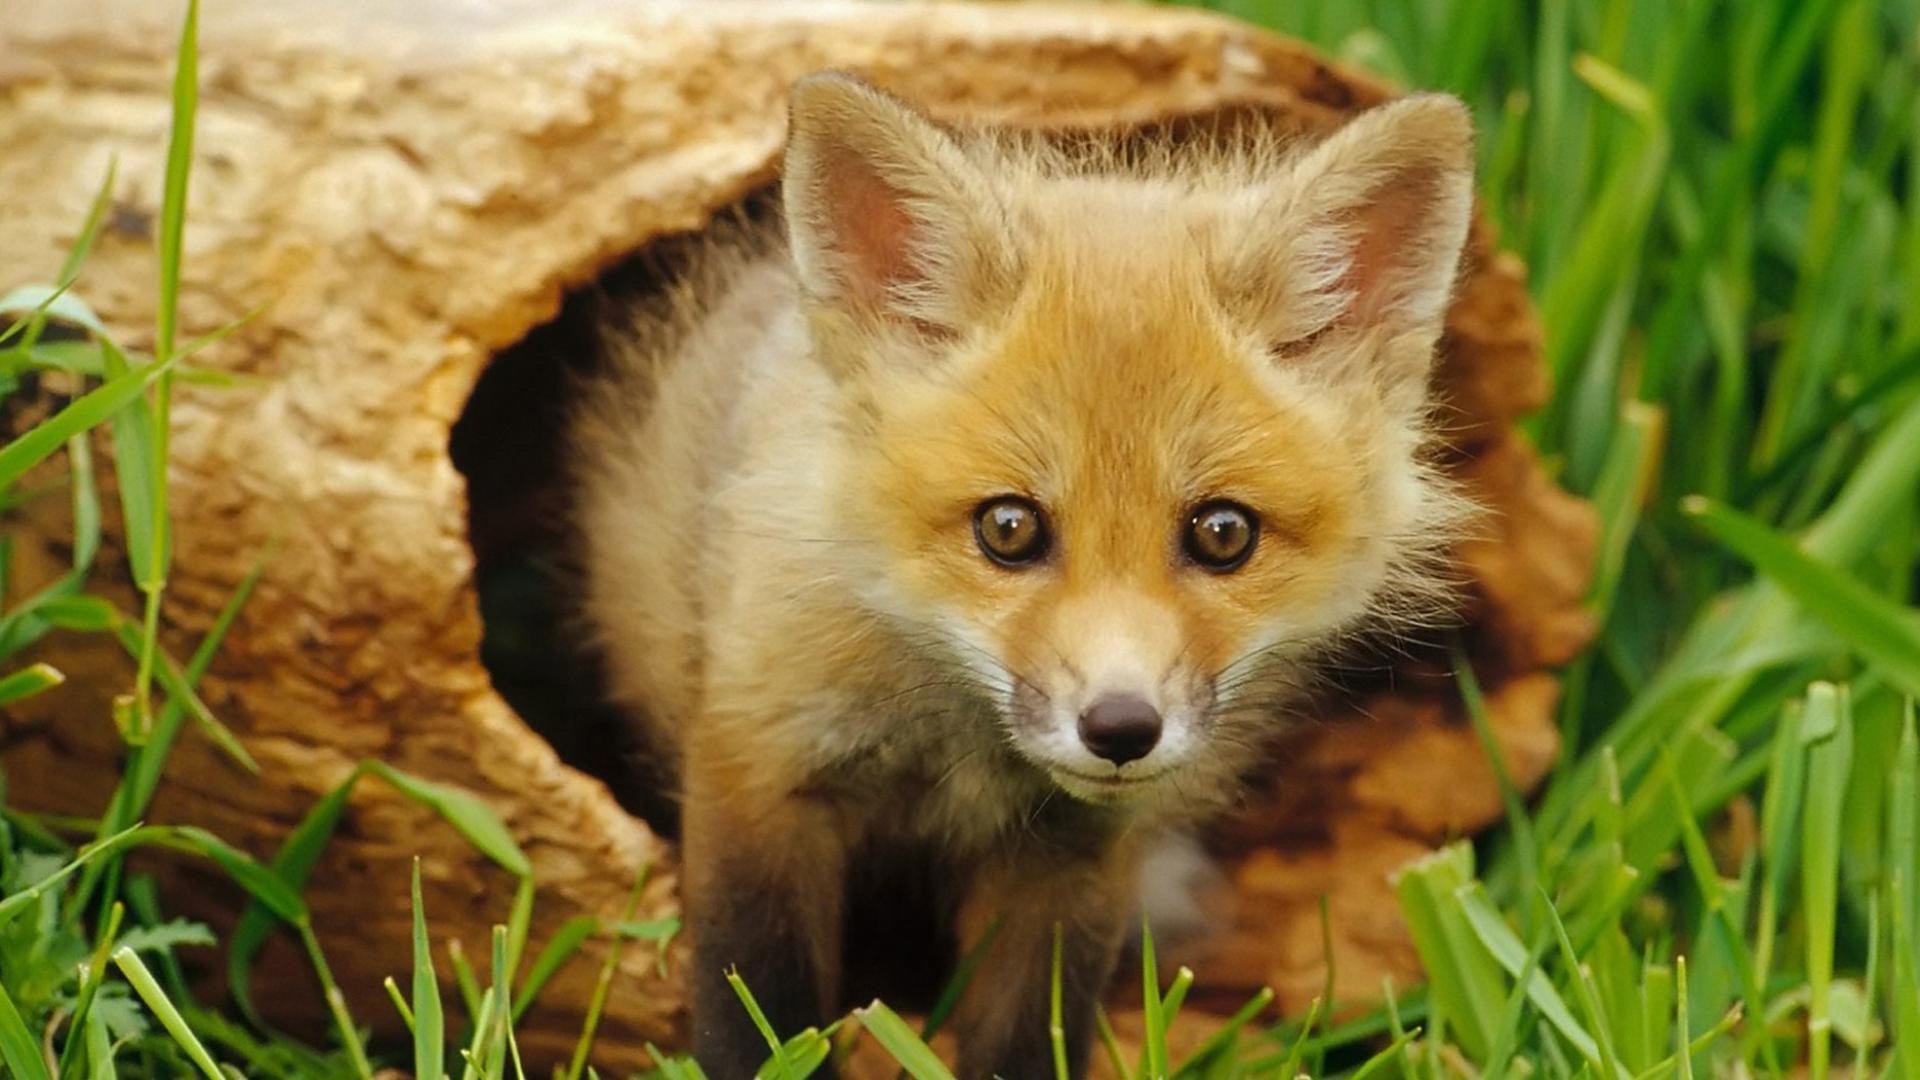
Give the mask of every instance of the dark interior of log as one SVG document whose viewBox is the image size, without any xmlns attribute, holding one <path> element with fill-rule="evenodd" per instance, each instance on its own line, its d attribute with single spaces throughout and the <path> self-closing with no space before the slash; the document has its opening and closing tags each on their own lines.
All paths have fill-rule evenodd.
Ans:
<svg viewBox="0 0 1920 1080">
<path fill-rule="evenodd" d="M 600 364 L 599 328 L 610 315 L 643 303 L 675 278 L 699 236 L 664 237 L 614 265 L 591 284 L 567 296 L 558 315 L 492 358 L 450 435 L 450 458 L 467 481 L 469 539 L 475 554 L 475 582 L 485 630 L 481 658 L 501 696 L 573 767 L 605 782 L 621 805 L 663 836 L 677 837 L 678 811 L 664 776 L 630 732 L 632 727 L 606 699 L 599 665 L 573 621 L 577 578 L 569 538 L 570 511 L 564 438 L 574 393 Z M 771 202 L 764 191 L 744 203 L 739 213 L 767 213 Z"/>
</svg>

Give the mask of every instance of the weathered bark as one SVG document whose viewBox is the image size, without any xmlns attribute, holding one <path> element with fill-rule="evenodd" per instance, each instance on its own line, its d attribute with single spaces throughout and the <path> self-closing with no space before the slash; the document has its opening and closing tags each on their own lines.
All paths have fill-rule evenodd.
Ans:
<svg viewBox="0 0 1920 1080">
<path fill-rule="evenodd" d="M 186 653 L 236 584 L 276 540 L 264 579 L 204 683 L 205 698 L 245 739 L 263 771 L 249 779 L 192 736 L 181 746 L 151 818 L 201 824 L 263 855 L 355 763 L 370 756 L 471 790 L 500 811 L 532 856 L 539 882 L 535 944 L 572 914 L 613 914 L 642 865 L 655 865 L 642 916 L 673 908 L 670 849 L 525 726 L 494 691 L 482 663 L 466 487 L 449 454 L 449 436 L 489 358 L 555 315 L 564 296 L 660 236 L 690 230 L 770 178 L 783 133 L 783 90 L 796 75 L 825 66 L 852 67 L 941 113 L 1031 124 L 1141 123 L 1240 104 L 1275 110 L 1306 129 L 1323 129 L 1389 93 L 1382 83 L 1321 61 L 1303 47 L 1210 16 L 1160 8 L 503 2 L 211 0 L 204 9 L 203 87 L 180 308 L 186 333 L 206 331 L 265 305 L 248 327 L 198 359 L 253 379 L 238 389 L 180 388 L 170 477 L 179 533 L 164 637 Z M 1314 727 L 1285 757 L 1268 791 L 1214 838 L 1241 901 L 1202 957 L 1200 1005 L 1267 982 L 1295 1009 L 1320 987 L 1319 894 L 1331 894 L 1341 994 L 1370 996 L 1385 972 L 1411 982 L 1417 968 L 1384 881 L 1403 858 L 1498 818 L 1497 792 L 1443 674 L 1410 659 L 1392 681 L 1328 711 L 1362 718 Z M 1497 512 L 1458 560 L 1472 595 L 1469 638 L 1511 770 L 1532 785 L 1554 754 L 1552 665 L 1565 661 L 1590 633 L 1582 603 L 1594 531 L 1585 507 L 1553 488 L 1511 425 L 1547 394 L 1537 332 L 1518 265 L 1477 229 L 1438 382 L 1454 412 L 1455 468 Z M 1 248 L 19 280 L 51 277 L 111 156 L 120 160 L 114 214 L 78 289 L 132 345 L 151 336 L 153 237 L 166 128 L 172 3 L 49 0 L 0 28 Z M 432 925 L 482 956 L 487 926 L 505 917 L 512 883 L 427 813 L 372 784 L 362 787 L 308 894 L 318 931 L 360 1018 L 393 1031 L 379 979 L 406 969 L 408 860 L 422 856 Z M 103 703 L 128 679 L 119 655 L 96 639 L 56 635 L 39 653 L 75 678 L 2 721 L 11 798 L 26 807 L 97 814 L 117 772 L 118 746 Z M 643 1040 L 675 1044 L 683 1021 L 678 983 L 639 948 L 624 956 L 599 1043 L 603 1069 L 637 1065 Z M 577 1029 L 604 944 L 597 941 L 552 984 L 522 1031 L 533 1057 L 558 1055 Z M 27 575 L 64 560 L 60 500 L 43 500 L 9 523 Z M 312 1012 L 310 980 L 285 951 L 269 953 L 255 992 L 269 1013 Z M 174 902 L 219 919 L 238 898 L 200 867 L 164 866 Z"/>
</svg>

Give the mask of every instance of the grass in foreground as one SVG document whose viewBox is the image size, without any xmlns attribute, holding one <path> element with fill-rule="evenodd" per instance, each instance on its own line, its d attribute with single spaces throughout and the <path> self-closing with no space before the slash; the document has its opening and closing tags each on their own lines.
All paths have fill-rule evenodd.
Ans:
<svg viewBox="0 0 1920 1080">
<path fill-rule="evenodd" d="M 1567 674 L 1563 761 L 1537 800 L 1509 792 L 1506 828 L 1406 867 L 1397 886 L 1430 982 L 1354 1022 L 1265 1025 L 1259 998 L 1187 1061 L 1169 1060 L 1166 1037 L 1193 975 L 1162 981 L 1145 949 L 1146 1046 L 1134 1060 L 1103 1042 L 1113 1072 L 1130 1077 L 1779 1075 L 1920 1077 L 1920 743 L 1909 701 L 1920 689 L 1920 615 L 1913 611 L 1920 467 L 1920 7 L 1912 1 L 1429 0 L 1216 4 L 1414 84 L 1459 92 L 1481 115 L 1484 206 L 1531 268 L 1559 394 L 1531 431 L 1566 486 L 1595 500 L 1605 526 L 1591 606 L 1605 630 Z M 18 658 L 53 628 L 112 635 L 128 651 L 132 687 L 108 717 L 128 744 L 127 772 L 98 822 L 72 823 L 0 811 L 0 1067 L 19 1078 L 255 1075 L 368 1077 L 375 1062 L 307 924 L 302 892 L 354 784 L 369 774 L 434 809 L 522 884 L 481 971 L 445 953 L 461 1016 L 445 1009 L 419 894 L 409 992 L 387 985 L 414 1038 L 409 1064 L 422 1077 L 522 1075 L 512 1025 L 589 938 L 664 943 L 675 925 L 578 919 L 532 950 L 529 864 L 495 817 L 470 797 L 369 762 L 319 804 L 272 861 L 260 863 L 197 829 L 142 824 L 173 744 L 190 729 L 249 759 L 194 692 L 250 582 L 184 664 L 156 643 L 171 542 L 164 466 L 172 386 L 219 378 L 191 367 L 174 319 L 196 91 L 193 8 L 182 35 L 160 225 L 159 313 L 151 356 L 121 348 L 74 291 L 113 184 L 111 174 L 55 282 L 0 295 L 0 404 L 26 384 L 72 387 L 68 404 L 0 446 L 0 513 L 35 498 L 70 498 L 75 524 L 72 570 L 48 588 L 17 599 L 7 592 L 8 542 L 0 536 L 0 707 L 58 684 L 60 672 Z M 150 882 L 123 872 L 124 854 L 154 844 L 212 861 L 255 903 L 225 945 L 236 998 L 230 1010 L 194 1000 L 177 954 L 215 944 L 205 928 L 163 918 Z M 247 991 L 251 957 L 283 927 L 303 943 L 333 1014 L 333 1048 L 305 1047 L 258 1024 Z M 768 1033 L 768 1077 L 804 1075 L 856 1037 L 877 1040 L 916 1078 L 947 1075 L 918 1032 L 878 1002 L 826 1032 Z M 111 442 L 138 613 L 89 594 L 104 513 L 94 482 L 94 429 Z M 592 1017 L 561 1076 L 591 1075 Z M 662 1077 L 700 1077 L 695 1064 L 656 1053 Z M 1472 673 L 1460 669 L 1462 694 L 1485 733 Z"/>
</svg>

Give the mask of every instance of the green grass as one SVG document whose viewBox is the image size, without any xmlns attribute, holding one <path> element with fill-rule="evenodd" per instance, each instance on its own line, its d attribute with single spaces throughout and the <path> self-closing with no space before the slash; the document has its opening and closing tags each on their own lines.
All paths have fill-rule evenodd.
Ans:
<svg viewBox="0 0 1920 1080">
<path fill-rule="evenodd" d="M 1506 247 L 1527 258 L 1557 394 L 1526 427 L 1561 483 L 1594 501 L 1603 523 L 1590 605 L 1601 634 L 1565 674 L 1562 756 L 1544 791 L 1525 799 L 1508 784 L 1470 670 L 1457 666 L 1463 701 L 1502 782 L 1505 825 L 1402 869 L 1396 890 L 1430 980 L 1409 994 L 1383 986 L 1380 1010 L 1331 1025 L 1325 1008 L 1272 1027 L 1263 993 L 1179 1061 L 1167 1041 L 1194 974 L 1160 978 L 1150 937 L 1143 951 L 1144 1047 L 1128 1062 L 1102 1015 L 1099 1055 L 1125 1077 L 1522 1076 L 1868 1075 L 1920 1080 L 1920 743 L 1910 697 L 1920 691 L 1920 613 L 1914 609 L 1920 506 L 1920 0 L 1406 0 L 1225 1 L 1213 5 L 1414 85 L 1458 92 L 1480 117 L 1483 206 Z M 246 387 L 187 361 L 233 327 L 181 345 L 176 314 L 197 90 L 196 11 L 183 24 L 161 201 L 154 354 L 126 350 L 85 304 L 85 265 L 115 181 L 110 169 L 56 278 L 0 293 L 0 401 L 35 379 L 69 379 L 68 403 L 0 447 L 0 514 L 40 497 L 70 499 L 75 527 L 70 570 L 38 593 L 14 595 L 9 542 L 0 534 L 0 706 L 46 691 L 64 678 L 27 651 L 53 629 L 111 635 L 133 672 L 110 717 L 127 746 L 125 775 L 96 822 L 54 821 L 0 809 L 0 1067 L 26 1078 L 189 1076 L 365 1077 L 387 1062 L 433 1077 L 523 1076 L 513 1025 L 587 942 L 665 944 L 678 923 L 576 919 L 533 949 L 531 865 L 500 821 L 470 795 L 369 762 L 352 772 L 263 863 L 198 829 L 144 823 L 173 746 L 196 735 L 251 763 L 195 689 L 259 575 L 245 582 L 184 664 L 157 641 L 172 540 L 165 471 L 171 392 L 183 380 L 241 393 Z M 356 785 L 369 777 L 430 808 L 521 884 L 479 968 L 458 951 L 436 953 L 417 887 L 410 993 L 386 983 L 412 1047 L 370 1047 L 306 919 L 313 870 Z M 231 1002 L 199 1002 L 183 980 L 180 954 L 214 944 L 205 927 L 165 919 L 123 856 L 158 845 L 217 867 L 253 905 L 226 942 Z M 859 1036 L 879 1043 L 915 1078 L 949 1075 L 926 1042 L 951 1008 L 964 974 L 920 1032 L 878 1001 L 825 1031 L 767 1032 L 767 1078 L 804 1076 Z M 250 967 L 269 936 L 297 938 L 330 1013 L 330 1045 L 309 1047 L 265 1028 L 252 1008 Z M 127 569 L 98 567 L 104 513 L 95 480 L 94 432 L 111 445 Z M 1711 841 L 1732 803 L 1752 806 L 1758 834 L 1737 850 Z M 132 613 L 87 590 L 97 576 L 128 573 L 143 599 Z M 597 1005 L 562 1076 L 589 1076 Z M 695 1062 L 655 1052 L 660 1077 L 702 1078 Z M 442 958 L 459 991 L 448 1009 L 434 967 Z M 609 956 L 594 1001 L 612 988 Z"/>
</svg>

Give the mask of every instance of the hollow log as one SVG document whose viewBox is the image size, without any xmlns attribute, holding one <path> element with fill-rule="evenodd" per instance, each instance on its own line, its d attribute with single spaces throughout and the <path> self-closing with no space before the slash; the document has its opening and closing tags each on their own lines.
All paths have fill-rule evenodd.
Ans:
<svg viewBox="0 0 1920 1080">
<path fill-rule="evenodd" d="M 244 381 L 178 389 L 169 483 L 178 536 L 162 634 L 174 656 L 189 653 L 237 584 L 265 557 L 265 572 L 201 688 L 262 766 L 250 777 L 192 734 L 178 748 L 149 820 L 198 824 L 263 857 L 357 763 L 372 757 L 473 793 L 498 811 L 531 857 L 538 883 L 534 945 L 573 915 L 615 916 L 642 867 L 652 867 L 639 917 L 674 911 L 673 852 L 593 774 L 603 732 L 548 739 L 527 725 L 489 677 L 477 587 L 489 557 L 552 504 L 538 469 L 519 475 L 497 462 L 542 460 L 515 425 L 540 421 L 474 395 L 494 356 L 518 356 L 518 377 L 552 389 L 555 352 L 525 349 L 574 295 L 765 186 L 778 164 L 788 83 L 820 67 L 849 67 L 946 117 L 1057 127 L 1147 124 L 1230 109 L 1256 109 L 1317 133 L 1393 92 L 1386 84 L 1287 41 L 1211 15 L 1158 7 L 526 0 L 207 0 L 202 15 L 201 97 L 180 303 L 185 336 L 257 315 L 195 361 Z M 1190 944 L 1198 1009 L 1224 1011 L 1261 984 L 1297 1011 L 1324 979 L 1319 900 L 1328 896 L 1340 997 L 1368 999 L 1388 973 L 1406 986 L 1418 969 L 1387 880 L 1403 861 L 1499 818 L 1498 792 L 1438 652 L 1416 649 L 1325 703 L 1237 816 L 1207 838 L 1229 888 L 1216 927 Z M 1494 511 L 1456 558 L 1468 597 L 1465 635 L 1509 770 L 1531 787 L 1554 759 L 1555 667 L 1592 633 L 1583 603 L 1595 536 L 1589 509 L 1553 486 L 1514 423 L 1548 394 L 1539 336 L 1519 261 L 1499 252 L 1484 221 L 1475 229 L 1436 378 L 1450 433 L 1449 467 Z M 0 29 L 0 248 L 10 255 L 0 288 L 53 276 L 111 159 L 119 165 L 108 224 L 77 288 L 128 346 L 147 347 L 154 319 L 155 239 L 177 5 L 157 0 L 31 0 Z M 489 926 L 505 919 L 514 883 L 431 814 L 378 784 L 361 784 L 307 894 L 317 932 L 357 1017 L 388 1036 L 399 1028 L 379 983 L 408 969 L 408 868 L 419 855 L 433 932 L 483 957 Z M 106 706 L 132 676 L 120 651 L 96 637 L 54 634 L 35 653 L 71 676 L 65 686 L 0 715 L 9 796 L 19 808 L 99 814 L 123 758 Z M 685 1026 L 676 946 L 662 971 L 647 948 L 623 953 L 595 1055 L 603 1072 L 644 1064 L 643 1043 L 680 1044 Z M 570 1048 L 609 943 L 596 937 L 550 985 L 521 1028 L 527 1055 L 549 1061 Z M 62 499 L 40 499 L 7 519 L 21 590 L 64 566 L 69 525 Z M 262 958 L 254 995 L 270 1018 L 318 1029 L 318 998 L 300 957 L 281 941 Z M 227 923 L 242 897 L 204 865 L 153 862 L 174 909 Z M 455 460 L 456 424 L 480 465 Z M 0 421 L 11 433 L 32 413 L 16 404 Z"/>
</svg>

